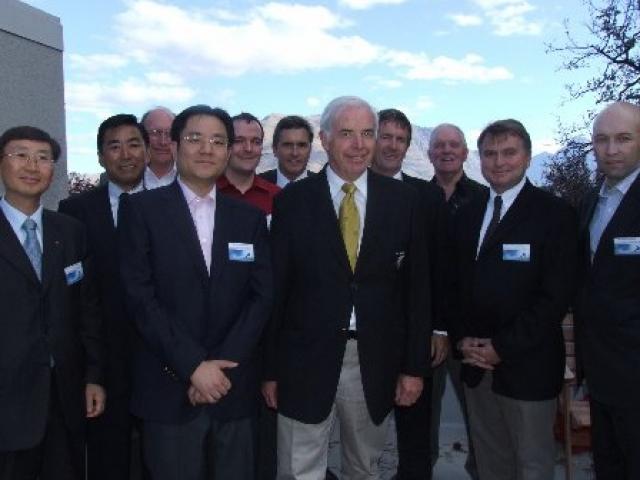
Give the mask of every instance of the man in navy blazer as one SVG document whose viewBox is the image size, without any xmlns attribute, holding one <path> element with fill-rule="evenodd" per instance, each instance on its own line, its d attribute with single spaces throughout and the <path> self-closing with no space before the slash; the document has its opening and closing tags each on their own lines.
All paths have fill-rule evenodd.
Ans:
<svg viewBox="0 0 640 480">
<path fill-rule="evenodd" d="M 287 186 L 276 199 L 271 232 L 276 298 L 266 342 L 266 381 L 263 385 L 263 393 L 269 405 L 278 409 L 278 478 L 323 478 L 326 470 L 328 441 L 333 421 L 340 421 L 343 479 L 371 478 L 377 476 L 377 465 L 386 437 L 386 421 L 394 404 L 412 405 L 421 393 L 423 380 L 429 366 L 430 293 L 424 222 L 420 215 L 417 192 L 403 183 L 367 170 L 374 152 L 377 116 L 369 104 L 357 97 L 339 97 L 328 104 L 322 116 L 320 137 L 329 159 L 327 167 L 318 174 Z"/>
<path fill-rule="evenodd" d="M 96 274 L 96 284 L 103 314 L 103 329 L 107 352 L 105 370 L 105 385 L 110 400 L 104 414 L 89 422 L 87 445 L 87 461 L 88 475 L 91 480 L 129 478 L 132 429 L 132 420 L 129 410 L 131 383 L 131 348 L 134 337 L 133 323 L 126 313 L 124 295 L 119 272 L 116 239 L 116 223 L 121 195 L 142 191 L 146 157 L 147 133 L 132 114 L 119 114 L 108 118 L 98 127 L 97 146 L 99 163 L 105 169 L 108 182 L 82 194 L 72 196 L 60 202 L 59 211 L 75 217 L 84 224 L 93 255 Z"/>
<path fill-rule="evenodd" d="M 186 109 L 174 118 L 171 135 L 178 173 L 176 182 L 168 186 L 126 197 L 121 202 L 118 230 L 121 272 L 129 309 L 142 340 L 135 346 L 131 411 L 143 419 L 143 443 L 146 463 L 153 479 L 204 479 L 208 472 L 216 478 L 252 479 L 254 475 L 255 424 L 259 379 L 257 346 L 271 307 L 272 282 L 265 216 L 256 208 L 217 193 L 215 186 L 227 163 L 234 134 L 231 118 L 224 110 L 198 105 Z"/>
<path fill-rule="evenodd" d="M 572 297 L 577 255 L 577 217 L 570 206 L 558 198 L 531 185 L 525 175 L 531 156 L 531 140 L 524 126 L 518 121 L 509 119 L 495 122 L 486 127 L 477 140 L 482 172 L 491 190 L 461 207 L 451 221 L 449 265 L 453 280 L 449 288 L 450 301 L 444 311 L 448 318 L 449 332 L 463 360 L 462 377 L 479 477 L 494 480 L 547 480 L 554 477 L 556 447 L 553 432 L 557 398 L 563 382 L 564 364 L 564 347 L 561 324 Z"/>
<path fill-rule="evenodd" d="M 0 173 L 6 190 L 0 202 L 0 304 L 3 310 L 0 316 L 0 479 L 84 479 L 84 436 L 87 417 L 96 417 L 103 412 L 105 400 L 102 377 L 103 348 L 100 333 L 100 318 L 84 227 L 74 219 L 45 209 L 40 205 L 40 198 L 50 185 L 60 148 L 55 140 L 38 128 L 25 126 L 9 129 L 0 136 Z"/>
<path fill-rule="evenodd" d="M 575 308 L 579 358 L 589 387 L 595 471 L 598 479 L 609 480 L 628 480 L 640 478 L 640 178 L 640 106 L 620 101 L 607 107 L 595 118 L 592 141 L 599 171 L 604 174 L 604 182 L 586 197 L 581 210 L 581 237 L 584 255 L 582 266 L 582 285 Z"/>
</svg>

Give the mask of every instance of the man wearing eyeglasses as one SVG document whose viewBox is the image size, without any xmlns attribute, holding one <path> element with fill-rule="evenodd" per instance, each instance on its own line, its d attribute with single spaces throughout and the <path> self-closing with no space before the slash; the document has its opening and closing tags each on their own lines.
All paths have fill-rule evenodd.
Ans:
<svg viewBox="0 0 640 480">
<path fill-rule="evenodd" d="M 72 196 L 60 202 L 59 211 L 75 217 L 84 224 L 95 260 L 97 276 L 97 287 L 105 321 L 105 339 L 108 354 L 105 384 L 109 398 L 109 407 L 103 416 L 89 423 L 87 444 L 88 476 L 93 480 L 129 478 L 132 420 L 129 410 L 131 384 L 131 346 L 134 339 L 133 326 L 125 311 L 124 296 L 117 261 L 116 228 L 120 199 L 123 194 L 132 194 L 143 190 L 143 178 L 148 140 L 147 133 L 134 115 L 118 114 L 106 119 L 98 128 L 97 141 L 98 161 L 105 169 L 108 182 L 84 193 Z"/>
<path fill-rule="evenodd" d="M 146 189 L 152 189 L 168 185 L 175 180 L 176 172 L 174 158 L 171 151 L 171 146 L 170 129 L 175 115 L 169 109 L 159 106 L 146 112 L 142 117 L 141 122 L 149 136 L 148 163 L 144 173 L 144 184 Z"/>
<path fill-rule="evenodd" d="M 207 474 L 212 478 L 253 480 L 255 473 L 255 416 L 257 411 L 259 366 L 257 345 L 271 308 L 272 280 L 265 216 L 256 208 L 218 193 L 216 182 L 226 167 L 234 137 L 232 120 L 224 110 L 196 104 L 176 116 L 171 128 L 172 150 L 177 161 L 177 181 L 168 186 L 126 197 L 121 202 L 118 229 L 121 274 L 129 308 L 141 338 L 135 349 L 131 411 L 143 420 L 143 443 L 145 462 L 153 480 L 203 480 Z"/>
<path fill-rule="evenodd" d="M 102 369 L 103 348 L 100 336 L 101 329 L 98 305 L 92 281 L 91 262 L 88 257 L 85 231 L 80 223 L 69 217 L 44 209 L 40 204 L 41 195 L 49 188 L 60 151 L 60 145 L 44 131 L 30 126 L 10 128 L 0 136 L 0 173 L 6 190 L 0 202 L 0 304 L 2 308 L 0 319 L 0 479 L 84 479 L 84 434 L 86 418 L 101 416 L 105 406 Z"/>
<path fill-rule="evenodd" d="M 256 169 L 261 159 L 264 133 L 263 128 L 259 120 L 252 114 L 244 112 L 233 117 L 233 123 L 235 135 L 235 139 L 231 147 L 231 155 L 225 173 L 217 183 L 221 193 L 243 200 L 261 209 L 265 214 L 270 215 L 272 210 L 273 198 L 281 189 L 277 186 L 256 175 Z"/>
</svg>

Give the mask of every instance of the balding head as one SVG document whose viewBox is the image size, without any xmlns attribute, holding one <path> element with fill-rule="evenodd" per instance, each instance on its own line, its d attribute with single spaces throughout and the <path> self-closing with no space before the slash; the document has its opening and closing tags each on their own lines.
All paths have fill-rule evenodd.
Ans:
<svg viewBox="0 0 640 480">
<path fill-rule="evenodd" d="M 640 106 L 626 102 L 617 102 L 608 106 L 596 117 L 593 127 L 592 142 L 599 170 L 603 172 L 609 185 L 614 185 L 625 178 L 640 166 Z"/>
<path fill-rule="evenodd" d="M 164 107 L 157 107 L 146 112 L 142 117 L 141 122 L 148 134 L 150 142 L 149 145 L 149 165 L 156 175 L 162 176 L 170 171 L 173 165 L 174 160 L 172 155 L 170 146 L 171 142 L 170 133 L 172 123 L 175 115 L 168 109 Z"/>
</svg>

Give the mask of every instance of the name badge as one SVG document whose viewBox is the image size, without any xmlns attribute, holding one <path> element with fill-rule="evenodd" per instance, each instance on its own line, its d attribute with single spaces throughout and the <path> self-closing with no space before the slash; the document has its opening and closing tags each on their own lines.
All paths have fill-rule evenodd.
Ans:
<svg viewBox="0 0 640 480">
<path fill-rule="evenodd" d="M 503 244 L 503 261 L 526 262 L 530 262 L 530 244 Z"/>
<path fill-rule="evenodd" d="M 640 255 L 640 237 L 619 237 L 614 239 L 614 254 L 623 256 L 634 255 Z"/>
<path fill-rule="evenodd" d="M 247 262 L 254 262 L 254 251 L 253 244 L 241 243 L 228 243 L 229 259 L 230 261 Z"/>
<path fill-rule="evenodd" d="M 84 276 L 82 264 L 81 262 L 78 262 L 66 267 L 64 270 L 67 285 L 72 285 L 82 280 Z"/>
</svg>

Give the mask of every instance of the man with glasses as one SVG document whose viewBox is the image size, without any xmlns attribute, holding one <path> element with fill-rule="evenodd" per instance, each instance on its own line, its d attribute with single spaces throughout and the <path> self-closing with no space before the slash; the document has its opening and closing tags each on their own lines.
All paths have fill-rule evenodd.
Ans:
<svg viewBox="0 0 640 480">
<path fill-rule="evenodd" d="M 134 115 L 120 114 L 107 118 L 98 128 L 97 141 L 98 161 L 105 169 L 108 182 L 84 193 L 72 196 L 60 202 L 59 211 L 70 215 L 81 221 L 86 228 L 95 261 L 98 293 L 103 311 L 105 339 L 107 350 L 105 384 L 109 398 L 109 406 L 102 417 L 89 422 L 87 446 L 88 463 L 88 475 L 92 480 L 129 478 L 132 420 L 129 410 L 131 384 L 131 346 L 134 339 L 133 325 L 126 313 L 122 286 L 117 261 L 116 228 L 120 198 L 124 194 L 132 194 L 143 190 L 143 174 L 145 167 L 147 144 L 147 133 Z"/>
<path fill-rule="evenodd" d="M 244 112 L 233 117 L 233 124 L 235 135 L 235 139 L 231 148 L 231 155 L 225 173 L 218 182 L 218 187 L 221 193 L 243 200 L 261 209 L 265 214 L 270 215 L 272 210 L 273 198 L 281 189 L 277 186 L 256 175 L 256 169 L 261 159 L 264 133 L 263 128 L 259 120 L 252 114 Z"/>
<path fill-rule="evenodd" d="M 44 209 L 40 204 L 41 195 L 49 188 L 60 151 L 60 145 L 44 131 L 30 126 L 10 128 L 0 136 L 0 174 L 6 190 L 0 203 L 0 303 L 2 310 L 0 321 L 0 479 L 84 479 L 84 433 L 86 418 L 99 417 L 105 406 L 102 371 L 103 351 L 99 310 L 92 279 L 91 263 L 88 257 L 85 230 L 75 219 Z"/>
<path fill-rule="evenodd" d="M 170 110 L 161 106 L 159 106 L 146 112 L 142 117 L 141 122 L 149 136 L 148 163 L 144 173 L 144 184 L 146 189 L 153 189 L 162 186 L 168 185 L 174 181 L 176 174 L 175 164 L 173 155 L 171 151 L 171 145 L 170 130 L 174 115 Z"/>
<path fill-rule="evenodd" d="M 132 413 L 143 419 L 143 445 L 146 464 L 153 480 L 202 480 L 207 474 L 215 478 L 253 480 L 255 473 L 255 420 L 259 390 L 259 362 L 257 345 L 271 309 L 272 279 L 265 216 L 258 209 L 218 193 L 216 182 L 226 167 L 234 137 L 232 120 L 224 110 L 196 104 L 176 116 L 171 128 L 172 150 L 177 162 L 177 181 L 168 186 L 126 197 L 121 202 L 118 230 L 121 274 L 129 308 L 142 341 L 136 344 L 133 369 Z"/>
</svg>

